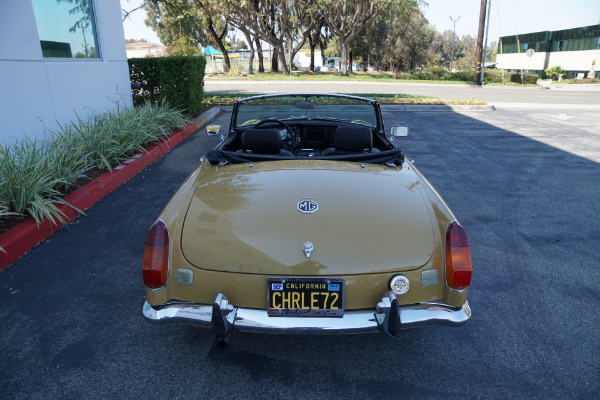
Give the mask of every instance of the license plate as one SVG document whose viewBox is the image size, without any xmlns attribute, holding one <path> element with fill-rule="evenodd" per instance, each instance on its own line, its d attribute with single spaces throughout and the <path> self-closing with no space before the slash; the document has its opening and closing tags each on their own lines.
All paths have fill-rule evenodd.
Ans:
<svg viewBox="0 0 600 400">
<path fill-rule="evenodd" d="M 269 277 L 267 284 L 268 316 L 295 317 L 342 317 L 344 313 L 345 280 L 341 278 L 309 277 Z"/>
</svg>

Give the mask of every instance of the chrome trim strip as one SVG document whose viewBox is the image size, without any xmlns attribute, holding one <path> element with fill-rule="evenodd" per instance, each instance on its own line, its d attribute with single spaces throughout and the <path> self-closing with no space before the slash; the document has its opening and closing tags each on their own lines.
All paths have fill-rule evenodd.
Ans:
<svg viewBox="0 0 600 400">
<path fill-rule="evenodd" d="M 269 333 L 310 334 L 344 334 L 377 332 L 381 330 L 376 319 L 377 308 L 352 311 L 346 311 L 343 317 L 339 318 L 305 317 L 293 318 L 285 317 L 269 317 L 266 310 L 238 308 L 235 318 L 234 330 Z M 418 304 L 399 307 L 401 325 L 402 329 L 428 325 L 439 325 L 460 326 L 467 322 L 471 315 L 470 305 L 466 302 L 462 307 L 456 308 L 443 304 Z M 210 327 L 212 315 L 213 305 L 178 302 L 170 302 L 162 306 L 154 308 L 145 301 L 142 308 L 142 314 L 148 321 L 156 323 L 173 322 L 180 322 Z"/>
</svg>

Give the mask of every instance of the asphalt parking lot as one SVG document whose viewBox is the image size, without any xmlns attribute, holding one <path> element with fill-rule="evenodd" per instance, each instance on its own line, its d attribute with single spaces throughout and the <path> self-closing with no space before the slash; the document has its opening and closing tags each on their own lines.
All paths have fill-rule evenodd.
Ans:
<svg viewBox="0 0 600 400">
<path fill-rule="evenodd" d="M 382 335 L 326 336 L 293 336 L 234 333 L 226 350 L 218 349 L 211 331 L 182 325 L 149 325 L 140 314 L 144 293 L 140 271 L 145 235 L 162 208 L 206 152 L 215 146 L 219 139 L 197 133 L 121 187 L 0 274 L 0 399 L 97 398 L 414 398 L 437 399 L 491 398 L 592 399 L 600 394 L 600 267 L 600 202 L 600 124 L 597 111 L 531 109 L 478 112 L 398 112 L 392 107 L 383 107 L 386 127 L 402 123 L 410 127 L 409 137 L 396 142 L 439 191 L 469 234 L 474 267 L 473 281 L 468 295 L 474 316 L 463 328 L 431 327 L 408 330 L 393 339 Z M 226 125 L 230 114 L 226 113 L 217 122 Z"/>
</svg>

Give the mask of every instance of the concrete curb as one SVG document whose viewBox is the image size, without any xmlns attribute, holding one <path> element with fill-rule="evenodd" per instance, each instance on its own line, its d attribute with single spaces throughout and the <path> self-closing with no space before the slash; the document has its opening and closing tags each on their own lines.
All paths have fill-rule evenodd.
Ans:
<svg viewBox="0 0 600 400">
<path fill-rule="evenodd" d="M 150 146 L 146 149 L 146 153 L 139 153 L 115 167 L 112 172 L 107 172 L 93 180 L 84 186 L 64 197 L 66 201 L 82 211 L 86 210 L 153 162 L 176 146 L 216 116 L 220 111 L 220 107 L 213 107 L 191 121 L 181 130 L 176 131 L 170 136 L 161 142 Z M 78 214 L 72 207 L 61 204 L 57 207 L 66 215 L 63 223 L 57 220 L 55 224 L 45 218 L 38 227 L 33 218 L 29 218 L 0 236 L 0 247 L 4 248 L 6 253 L 0 252 L 0 270 L 4 269 L 61 228 L 76 218 Z"/>
</svg>

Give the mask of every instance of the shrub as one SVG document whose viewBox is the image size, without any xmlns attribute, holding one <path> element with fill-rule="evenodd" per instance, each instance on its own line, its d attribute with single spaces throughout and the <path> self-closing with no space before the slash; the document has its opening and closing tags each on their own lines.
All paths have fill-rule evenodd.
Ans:
<svg viewBox="0 0 600 400">
<path fill-rule="evenodd" d="M 175 56 L 171 57 L 141 58 L 128 59 L 130 75 L 132 82 L 145 84 L 145 88 L 132 90 L 134 103 L 137 106 L 143 104 L 147 101 L 154 102 L 165 99 L 170 106 L 180 109 L 186 114 L 192 116 L 199 114 L 202 109 L 203 89 L 203 83 L 206 61 L 204 56 Z"/>
<path fill-rule="evenodd" d="M 63 222 L 64 213 L 57 208 L 56 203 L 69 204 L 60 197 L 61 193 L 56 189 L 58 185 L 67 183 L 63 177 L 55 175 L 55 169 L 51 162 L 53 158 L 50 152 L 50 146 L 38 145 L 37 141 L 26 138 L 8 145 L 0 145 L 0 203 L 19 214 L 30 214 L 38 225 L 44 217 L 56 224 L 55 218 Z"/>
<path fill-rule="evenodd" d="M 439 79 L 439 78 L 443 78 L 448 72 L 445 68 L 441 67 L 433 67 L 428 71 L 430 71 L 432 75 Z"/>
<path fill-rule="evenodd" d="M 456 81 L 473 82 L 474 80 L 474 71 L 472 70 L 460 70 L 462 71 L 451 72 L 446 75 L 444 80 L 452 81 Z"/>
<path fill-rule="evenodd" d="M 78 117 L 76 122 L 60 127 L 59 132 L 53 133 L 54 141 L 60 144 L 60 147 L 72 149 L 81 153 L 81 157 L 90 165 L 97 168 L 111 170 L 113 166 L 137 152 L 143 151 L 146 145 L 157 142 L 169 135 L 174 128 L 182 128 L 185 124 L 186 120 L 180 112 L 162 102 L 155 105 L 147 102 L 143 105 L 132 109 L 118 108 L 114 111 L 97 115 L 85 121 Z"/>
<path fill-rule="evenodd" d="M 502 72 L 499 70 L 486 70 L 484 74 L 484 82 L 487 83 L 502 83 Z"/>
<path fill-rule="evenodd" d="M 241 76 L 243 71 L 242 72 L 242 68 L 231 68 L 227 71 L 227 75 L 230 76 Z"/>
<path fill-rule="evenodd" d="M 66 204 L 75 208 L 62 199 L 62 192 L 69 186 L 83 173 L 93 167 L 110 170 L 117 162 L 128 158 L 135 152 L 144 151 L 144 147 L 169 135 L 173 128 L 182 128 L 186 121 L 181 112 L 163 103 L 158 105 L 147 103 L 142 106 L 132 109 L 122 109 L 95 116 L 85 121 L 78 117 L 75 123 L 59 126 L 58 132 L 52 132 L 52 140 L 47 143 L 39 143 L 26 137 L 10 144 L 0 145 L 0 217 L 12 214 L 30 214 L 38 224 L 46 217 L 55 224 L 57 220 L 63 221 L 64 215 L 55 204 Z"/>
<path fill-rule="evenodd" d="M 511 74 L 510 79 L 510 81 L 515 83 L 532 84 L 536 84 L 538 79 L 538 75 L 523 75 L 523 81 L 521 81 L 521 74 Z"/>
<path fill-rule="evenodd" d="M 411 74 L 408 72 L 399 72 L 394 75 L 394 79 L 403 80 L 408 80 L 413 79 Z"/>
</svg>

